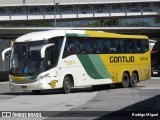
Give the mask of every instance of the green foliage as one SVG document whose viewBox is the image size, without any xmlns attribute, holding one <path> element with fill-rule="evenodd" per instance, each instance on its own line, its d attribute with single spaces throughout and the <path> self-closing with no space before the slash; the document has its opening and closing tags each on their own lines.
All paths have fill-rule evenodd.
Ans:
<svg viewBox="0 0 160 120">
<path fill-rule="evenodd" d="M 52 27 L 53 26 L 51 22 L 27 22 L 25 23 L 19 23 L 5 24 L 1 24 L 2 27 L 32 27 L 30 26 L 37 27 Z"/>
<path fill-rule="evenodd" d="M 132 22 L 126 24 L 125 21 L 127 20 L 120 19 L 114 18 L 116 19 L 103 20 L 99 20 L 92 22 L 91 22 L 87 24 L 80 24 L 75 26 L 78 27 L 147 27 L 151 26 L 149 23 L 149 22 L 142 21 L 134 22 L 134 18 Z"/>
<path fill-rule="evenodd" d="M 152 26 L 147 22 L 138 21 L 138 22 L 128 24 L 125 26 L 132 27 L 147 27 Z"/>
<path fill-rule="evenodd" d="M 80 25 L 80 24 L 76 26 L 79 27 L 113 27 L 120 26 L 120 20 L 118 19 L 112 19 L 110 20 L 97 20 L 97 21 L 86 24 L 84 24 Z"/>
</svg>

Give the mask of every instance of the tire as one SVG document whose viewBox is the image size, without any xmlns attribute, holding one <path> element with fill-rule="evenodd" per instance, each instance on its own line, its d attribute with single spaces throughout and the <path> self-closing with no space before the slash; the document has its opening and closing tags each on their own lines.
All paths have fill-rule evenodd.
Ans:
<svg viewBox="0 0 160 120">
<path fill-rule="evenodd" d="M 71 81 L 70 77 L 67 76 L 64 78 L 62 92 L 65 94 L 69 94 L 70 93 L 72 84 Z"/>
<path fill-rule="evenodd" d="M 32 93 L 35 95 L 40 95 L 41 94 L 41 90 L 32 90 Z"/>
<path fill-rule="evenodd" d="M 131 77 L 130 80 L 130 87 L 136 87 L 138 82 L 138 78 L 137 74 L 133 72 Z"/>
<path fill-rule="evenodd" d="M 121 86 L 124 88 L 130 87 L 129 86 L 130 79 L 128 74 L 127 73 L 123 73 Z"/>
</svg>

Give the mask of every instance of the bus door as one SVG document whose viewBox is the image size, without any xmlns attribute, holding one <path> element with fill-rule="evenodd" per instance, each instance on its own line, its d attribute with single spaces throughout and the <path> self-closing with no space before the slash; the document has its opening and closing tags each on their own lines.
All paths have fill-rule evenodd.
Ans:
<svg viewBox="0 0 160 120">
<path fill-rule="evenodd" d="M 58 86 L 59 74 L 58 76 L 59 72 L 59 68 L 56 67 L 56 66 L 58 63 L 58 56 L 56 51 L 55 50 L 55 46 L 50 46 L 52 47 L 47 48 L 45 54 L 45 69 L 47 72 L 45 73 L 49 75 L 46 77 L 46 81 L 48 85 L 49 84 L 51 87 L 52 88 L 56 88 L 54 87 Z"/>
</svg>

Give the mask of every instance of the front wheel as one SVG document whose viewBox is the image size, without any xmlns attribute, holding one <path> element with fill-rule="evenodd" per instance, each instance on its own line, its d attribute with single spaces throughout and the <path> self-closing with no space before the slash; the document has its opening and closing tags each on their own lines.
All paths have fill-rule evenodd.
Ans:
<svg viewBox="0 0 160 120">
<path fill-rule="evenodd" d="M 136 87 L 138 80 L 137 74 L 133 72 L 130 80 L 130 86 L 132 87 Z"/>
<path fill-rule="evenodd" d="M 72 84 L 70 78 L 71 77 L 66 76 L 64 79 L 63 84 L 63 88 L 62 89 L 63 93 L 68 94 L 70 93 Z"/>
<path fill-rule="evenodd" d="M 124 88 L 130 87 L 129 86 L 130 79 L 128 74 L 127 73 L 123 73 L 121 86 Z"/>
</svg>

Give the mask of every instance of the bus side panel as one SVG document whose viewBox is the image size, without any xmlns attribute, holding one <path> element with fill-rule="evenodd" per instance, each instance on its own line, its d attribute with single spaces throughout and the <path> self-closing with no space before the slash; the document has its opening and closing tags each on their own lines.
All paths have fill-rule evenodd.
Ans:
<svg viewBox="0 0 160 120">
<path fill-rule="evenodd" d="M 60 73 L 60 79 L 61 83 L 60 81 L 61 86 L 63 86 L 63 80 L 66 75 L 72 75 L 73 77 L 74 86 L 78 86 L 89 85 L 92 83 L 90 81 L 91 79 L 86 72 L 83 65 L 82 65 L 77 56 L 78 55 L 72 55 L 70 56 L 69 56 L 63 59 L 62 60 L 59 65 L 61 69 L 60 71 L 61 75 Z"/>
<path fill-rule="evenodd" d="M 108 84 L 111 84 L 112 82 L 110 73 L 109 73 L 104 64 L 102 60 L 99 55 L 100 54 L 80 54 L 82 55 L 77 55 L 77 56 L 79 59 L 82 65 L 82 66 L 85 70 L 87 75 L 90 77 L 91 81 L 90 85 Z"/>
<path fill-rule="evenodd" d="M 138 72 L 139 80 L 146 80 L 150 79 L 150 55 L 148 51 L 147 53 L 139 54 L 100 54 L 100 56 L 103 62 L 106 67 L 106 68 L 111 76 L 112 79 L 114 83 L 118 83 L 122 82 L 122 76 L 125 71 L 129 72 L 130 77 L 131 76 L 133 71 L 137 71 Z"/>
<path fill-rule="evenodd" d="M 151 78 L 151 68 L 149 64 L 141 64 L 140 67 L 139 78 L 140 82 L 142 80 L 147 80 Z"/>
<path fill-rule="evenodd" d="M 95 54 L 88 54 L 72 55 L 65 58 L 64 58 L 60 64 L 62 66 L 61 69 L 61 75 L 60 81 L 61 79 L 61 85 L 63 85 L 63 80 L 65 76 L 65 75 L 69 74 L 73 76 L 74 82 L 74 86 L 92 85 L 118 83 L 122 82 L 122 78 L 123 74 L 125 71 L 129 72 L 130 78 L 131 76 L 133 71 L 137 71 L 138 72 L 139 80 L 143 80 L 150 79 L 150 60 L 149 62 L 150 57 L 147 52 L 143 54 Z"/>
<path fill-rule="evenodd" d="M 121 64 L 123 65 L 119 64 L 121 65 L 116 65 L 118 69 L 118 76 L 117 83 L 121 83 L 122 81 L 122 77 L 124 72 L 129 72 L 129 77 L 131 74 L 130 75 L 131 71 L 131 66 L 126 64 Z"/>
<path fill-rule="evenodd" d="M 72 55 L 65 58 L 64 58 L 60 64 L 62 66 L 60 74 L 61 73 L 60 77 L 61 83 L 59 84 L 63 85 L 63 81 L 64 77 L 68 74 L 71 74 L 73 76 L 74 82 L 74 86 L 94 85 L 105 84 L 109 84 L 113 83 L 111 79 L 110 79 L 111 77 L 103 63 L 98 54 L 90 54 L 92 55 L 86 54 L 82 54 L 80 55 Z M 113 69 L 116 70 L 116 69 L 117 68 Z"/>
<path fill-rule="evenodd" d="M 139 54 L 135 55 L 135 63 L 139 65 L 139 70 L 138 68 L 139 72 L 139 78 L 140 82 L 142 80 L 147 80 L 151 78 L 151 64 L 150 57 L 150 53 L 148 50 L 148 52 L 141 54 Z"/>
</svg>

